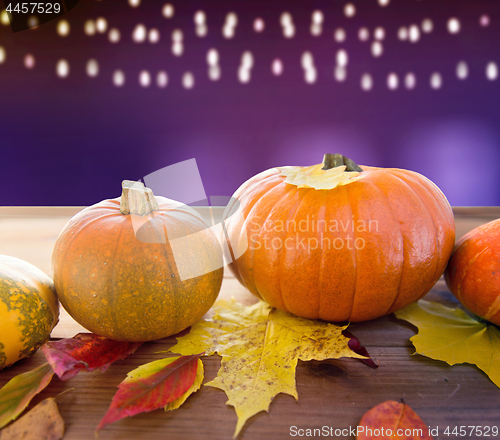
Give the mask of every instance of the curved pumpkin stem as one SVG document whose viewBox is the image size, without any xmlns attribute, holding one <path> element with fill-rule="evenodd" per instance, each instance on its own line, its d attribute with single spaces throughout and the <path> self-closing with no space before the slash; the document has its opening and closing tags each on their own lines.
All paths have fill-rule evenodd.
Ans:
<svg viewBox="0 0 500 440">
<path fill-rule="evenodd" d="M 122 192 L 120 204 L 120 210 L 123 215 L 132 214 L 143 216 L 159 209 L 158 204 L 151 189 L 145 187 L 144 183 L 126 180 L 122 182 Z"/>
<path fill-rule="evenodd" d="M 351 172 L 363 172 L 362 168 L 350 159 L 340 154 L 330 154 L 328 153 L 324 155 L 323 161 L 324 167 L 323 165 L 322 170 L 326 170 L 334 168 L 340 166 L 346 166 L 346 171 Z"/>
</svg>

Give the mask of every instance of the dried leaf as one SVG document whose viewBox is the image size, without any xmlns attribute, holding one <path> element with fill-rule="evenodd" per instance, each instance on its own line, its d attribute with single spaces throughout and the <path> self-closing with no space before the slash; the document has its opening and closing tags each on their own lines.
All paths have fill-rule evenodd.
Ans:
<svg viewBox="0 0 500 440">
<path fill-rule="evenodd" d="M 119 385 L 119 389 L 113 398 L 111 405 L 106 414 L 97 427 L 96 432 L 100 430 L 107 425 L 123 418 L 150 411 L 163 407 L 167 410 L 176 408 L 181 405 L 190 394 L 198 389 L 203 379 L 203 375 L 201 371 L 201 380 L 198 371 L 200 362 L 199 358 L 200 354 L 197 355 L 174 357 L 154 361 L 139 367 L 128 374 L 126 379 Z"/>
<path fill-rule="evenodd" d="M 395 401 L 386 401 L 369 410 L 362 418 L 357 428 L 357 440 L 387 439 L 416 440 L 432 440 L 429 429 L 419 416 L 405 403 L 399 403 Z"/>
<path fill-rule="evenodd" d="M 206 384 L 224 390 L 229 399 L 226 404 L 234 406 L 238 419 L 234 436 L 237 436 L 247 420 L 260 411 L 268 411 L 270 403 L 277 394 L 286 393 L 298 398 L 295 383 L 295 370 L 298 360 L 319 360 L 344 357 L 364 358 L 348 349 L 348 339 L 341 334 L 345 328 L 322 322 L 300 318 L 284 312 L 273 309 L 263 301 L 252 306 L 246 307 L 234 301 L 220 300 L 214 306 L 214 319 L 202 320 L 195 324 L 188 335 L 178 338 L 178 342 L 170 351 L 186 355 L 203 351 L 210 355 L 216 352 L 222 356 L 221 367 L 216 378 L 212 381 Z"/>
<path fill-rule="evenodd" d="M 285 178 L 285 182 L 296 186 L 299 188 L 314 188 L 318 190 L 325 189 L 331 189 L 348 183 L 354 180 L 359 180 L 365 176 L 359 172 L 345 172 L 347 166 L 343 165 L 326 170 L 323 170 L 324 163 L 320 163 L 309 167 L 291 166 L 277 168 Z"/>
<path fill-rule="evenodd" d="M 40 366 L 28 372 L 20 374 L 11 379 L 4 387 L 0 389 L 0 428 L 4 427 L 11 421 L 16 419 L 24 410 L 28 405 L 33 397 L 45 388 L 51 381 L 54 372 L 48 363 L 45 363 Z"/>
<path fill-rule="evenodd" d="M 23 416 L 17 421 L 0 431 L 0 440 L 59 440 L 63 438 L 64 434 L 64 421 L 59 412 L 57 404 L 54 398 L 49 398 L 44 400 Z"/>
<path fill-rule="evenodd" d="M 47 342 L 42 348 L 43 353 L 55 372 L 61 380 L 67 380 L 73 377 L 80 371 L 92 371 L 99 368 L 103 373 L 114 361 L 123 359 L 135 352 L 141 343 L 120 342 L 111 340 L 94 334 L 79 333 L 73 338 L 64 339 L 57 341 Z"/>
<path fill-rule="evenodd" d="M 379 367 L 379 366 L 371 357 L 365 347 L 361 345 L 359 341 L 351 332 L 345 330 L 341 333 L 349 339 L 348 345 L 350 349 L 356 353 L 366 357 L 360 360 L 367 365 L 375 369 Z"/>
<path fill-rule="evenodd" d="M 409 321 L 418 328 L 418 334 L 410 338 L 418 354 L 437 360 L 445 361 L 450 365 L 461 363 L 472 363 L 485 372 L 496 385 L 500 388 L 500 329 L 494 325 L 483 322 L 479 322 L 468 315 L 461 309 L 452 309 L 438 303 L 421 300 L 417 303 L 413 304 L 402 310 L 395 312 L 397 318 Z"/>
</svg>

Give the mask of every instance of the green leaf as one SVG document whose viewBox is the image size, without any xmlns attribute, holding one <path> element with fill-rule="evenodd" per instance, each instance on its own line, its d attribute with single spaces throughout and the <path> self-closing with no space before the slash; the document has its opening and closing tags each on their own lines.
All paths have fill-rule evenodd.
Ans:
<svg viewBox="0 0 500 440">
<path fill-rule="evenodd" d="M 28 405 L 33 397 L 45 388 L 51 381 L 54 372 L 48 363 L 45 363 L 40 366 L 28 372 L 20 374 L 11 379 L 4 387 L 0 389 L 0 428 L 2 428 L 11 421 L 16 419 L 24 410 Z"/>
<path fill-rule="evenodd" d="M 475 365 L 487 374 L 494 384 L 500 387 L 500 330 L 495 325 L 483 322 L 479 322 L 460 309 L 452 309 L 438 303 L 421 300 L 395 313 L 397 318 L 409 321 L 418 328 L 418 334 L 410 338 L 418 354 L 437 360 L 445 361 L 450 365 L 462 363 L 469 363 Z"/>
<path fill-rule="evenodd" d="M 222 356 L 221 367 L 216 378 L 205 385 L 223 389 L 228 397 L 227 404 L 234 406 L 238 419 L 234 436 L 237 436 L 249 418 L 261 411 L 267 411 L 274 397 L 280 393 L 286 393 L 298 399 L 295 383 L 295 370 L 298 360 L 320 360 L 344 357 L 365 358 L 349 350 L 348 339 L 341 333 L 346 328 L 323 322 L 304 319 L 272 308 L 262 301 L 248 308 L 234 301 L 219 300 L 214 307 L 215 314 L 213 319 L 202 320 L 193 325 L 189 334 L 178 338 L 178 342 L 170 351 L 186 355 L 203 351 L 209 355 L 216 352 Z"/>
</svg>

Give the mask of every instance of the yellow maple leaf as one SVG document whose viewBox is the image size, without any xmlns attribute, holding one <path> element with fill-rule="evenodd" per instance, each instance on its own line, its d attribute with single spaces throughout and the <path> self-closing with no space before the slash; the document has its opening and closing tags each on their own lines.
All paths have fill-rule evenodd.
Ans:
<svg viewBox="0 0 500 440">
<path fill-rule="evenodd" d="M 469 363 L 475 365 L 487 374 L 494 384 L 500 387 L 500 329 L 494 325 L 484 322 L 480 322 L 466 314 L 463 310 L 450 308 L 438 303 L 421 300 L 395 313 L 397 318 L 407 320 L 418 328 L 418 334 L 410 338 L 418 354 L 437 360 L 445 361 L 450 365 L 461 363 Z"/>
<path fill-rule="evenodd" d="M 262 301 L 252 306 L 244 306 L 235 301 L 219 300 L 214 307 L 215 316 L 208 320 L 201 320 L 192 327 L 190 333 L 179 338 L 177 344 L 169 350 L 184 355 L 203 352 L 207 355 L 217 353 L 222 356 L 221 367 L 216 378 L 206 384 L 224 390 L 229 399 L 227 403 L 235 408 L 238 419 L 234 437 L 239 433 L 248 419 L 261 411 L 268 411 L 270 403 L 277 394 L 286 393 L 298 399 L 295 383 L 295 370 L 298 360 L 320 360 L 344 357 L 364 358 L 347 348 L 349 339 L 343 336 L 342 332 L 346 327 L 336 326 L 332 324 L 300 318 L 272 308 Z"/>
</svg>

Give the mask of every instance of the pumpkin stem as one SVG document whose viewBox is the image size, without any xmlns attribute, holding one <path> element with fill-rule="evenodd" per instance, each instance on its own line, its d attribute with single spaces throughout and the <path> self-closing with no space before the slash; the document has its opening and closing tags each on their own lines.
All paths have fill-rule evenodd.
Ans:
<svg viewBox="0 0 500 440">
<path fill-rule="evenodd" d="M 142 216 L 149 214 L 154 211 L 159 210 L 158 204 L 151 189 L 145 187 L 143 183 L 134 181 L 126 180 L 122 182 L 122 192 L 120 204 L 120 210 L 122 214 L 134 214 Z"/>
<path fill-rule="evenodd" d="M 353 171 L 358 172 L 363 172 L 362 168 L 350 159 L 340 154 L 328 154 L 328 153 L 324 155 L 323 164 L 322 170 L 326 170 L 334 168 L 340 166 L 346 166 L 346 171 L 353 172 Z"/>
</svg>

